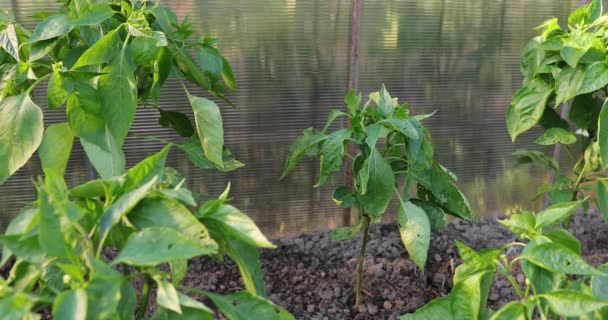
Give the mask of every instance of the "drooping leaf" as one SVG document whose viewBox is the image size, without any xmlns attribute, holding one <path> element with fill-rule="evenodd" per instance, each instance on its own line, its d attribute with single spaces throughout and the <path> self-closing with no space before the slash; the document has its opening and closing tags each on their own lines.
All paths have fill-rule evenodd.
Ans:
<svg viewBox="0 0 608 320">
<path fill-rule="evenodd" d="M 287 157 L 285 161 L 283 172 L 281 178 L 283 178 L 293 170 L 298 162 L 305 154 L 310 148 L 312 148 L 328 138 L 329 137 L 321 132 L 316 132 L 313 128 L 309 128 L 304 130 L 303 134 L 297 138 L 291 146 Z"/>
<path fill-rule="evenodd" d="M 237 87 L 236 82 L 231 66 L 227 60 L 223 57 L 222 58 L 222 78 L 224 82 L 229 89 L 233 91 L 236 91 Z"/>
<path fill-rule="evenodd" d="M 173 284 L 170 282 L 161 278 L 155 277 L 154 279 L 157 285 L 157 292 L 156 301 L 158 305 L 162 307 L 180 314 L 182 313 L 182 311 L 179 300 L 178 293 Z"/>
<path fill-rule="evenodd" d="M 356 200 L 353 194 L 347 187 L 343 186 L 342 186 L 335 189 L 332 198 L 335 204 L 343 208 L 349 208 L 353 206 L 355 204 Z"/>
<path fill-rule="evenodd" d="M 608 181 L 601 180 L 597 182 L 597 204 L 600 212 L 604 218 L 604 219 L 608 224 Z"/>
<path fill-rule="evenodd" d="M 217 49 L 213 47 L 207 46 L 202 46 L 198 52 L 199 62 L 203 71 L 208 73 L 215 77 L 221 77 L 222 72 L 223 68 L 223 58 Z"/>
<path fill-rule="evenodd" d="M 203 246 L 198 242 L 175 230 L 170 228 L 160 227 L 153 227 L 144 229 L 132 235 L 128 240 L 125 246 L 118 256 L 114 259 L 113 264 L 123 263 L 136 266 L 155 266 L 162 263 L 176 260 L 189 259 L 198 256 L 217 252 L 217 246 Z"/>
<path fill-rule="evenodd" d="M 72 148 L 74 138 L 74 134 L 67 122 L 53 124 L 48 127 L 44 134 L 39 150 L 39 154 L 41 161 L 42 167 L 44 171 L 53 170 L 61 176 L 64 175 Z"/>
<path fill-rule="evenodd" d="M 252 294 L 266 299 L 266 293 L 264 285 L 264 275 L 261 268 L 260 257 L 259 251 L 256 247 L 239 241 L 231 240 L 226 241 L 226 249 L 229 256 L 237 265 L 246 290 Z"/>
<path fill-rule="evenodd" d="M 200 143 L 203 149 L 206 158 L 222 169 L 224 164 L 223 159 L 224 134 L 222 118 L 219 108 L 213 101 L 204 98 L 189 96 L 190 102 L 194 113 L 198 135 L 200 139 Z"/>
<path fill-rule="evenodd" d="M 85 320 L 87 316 L 87 295 L 85 289 L 75 289 L 77 290 L 64 291 L 58 296 L 54 302 L 52 314 L 55 319 L 78 320 Z"/>
<path fill-rule="evenodd" d="M 26 163 L 41 143 L 43 134 L 43 115 L 41 110 L 31 99 L 27 93 L 5 98 L 0 103 L 0 183 L 2 183 L 7 179 Z"/>
<path fill-rule="evenodd" d="M 165 128 L 171 128 L 175 130 L 180 136 L 185 137 L 191 137 L 195 134 L 195 130 L 189 118 L 184 114 L 179 112 L 171 111 L 165 111 L 161 109 L 160 112 L 159 124 Z"/>
<path fill-rule="evenodd" d="M 226 315 L 229 320 L 291 320 L 295 319 L 292 315 L 282 308 L 265 299 L 253 295 L 245 291 L 241 291 L 239 292 L 225 296 L 207 292 L 206 294 L 224 315 Z"/>
<path fill-rule="evenodd" d="M 552 128 L 547 130 L 543 135 L 536 139 L 535 143 L 542 145 L 553 145 L 558 143 L 565 144 L 572 144 L 576 142 L 576 136 L 570 132 L 561 128 Z"/>
<path fill-rule="evenodd" d="M 603 168 L 608 167 L 608 100 L 606 100 L 603 105 L 599 116 L 598 125 L 598 141 L 600 149 L 600 154 L 602 162 Z M 2 112 L 0 109 L 0 114 Z"/>
<path fill-rule="evenodd" d="M 522 253 L 522 258 L 538 266 L 553 272 L 560 272 L 569 274 L 588 275 L 604 275 L 602 273 L 591 266 L 586 262 L 575 252 L 559 244 L 550 242 L 538 245 Z"/>
<path fill-rule="evenodd" d="M 528 130 L 538 123 L 543 114 L 546 105 L 549 98 L 553 93 L 552 87 L 542 80 L 534 79 L 516 93 L 512 101 L 507 110 L 507 126 L 513 142 L 518 135 Z"/>
<path fill-rule="evenodd" d="M 116 202 L 106 209 L 100 220 L 99 234 L 102 241 L 105 240 L 113 226 L 117 223 L 127 214 L 143 199 L 147 196 L 158 180 L 154 178 L 149 181 L 140 187 L 122 195 Z"/>
<path fill-rule="evenodd" d="M 416 206 L 422 209 L 426 214 L 430 224 L 431 231 L 437 231 L 442 229 L 447 225 L 445 213 L 440 207 L 433 204 L 429 202 L 417 199 L 412 199 L 409 201 Z"/>
<path fill-rule="evenodd" d="M 226 147 L 224 147 L 223 154 L 223 167 L 220 167 L 213 163 L 206 157 L 201 145 L 198 135 L 194 135 L 184 143 L 176 145 L 180 150 L 184 151 L 190 160 L 198 167 L 204 169 L 216 169 L 222 172 L 229 172 L 235 170 L 244 166 L 244 164 L 237 160 L 235 158 L 231 151 Z"/>
<path fill-rule="evenodd" d="M 431 229 L 428 217 L 422 209 L 411 202 L 403 202 L 401 201 L 398 213 L 398 219 L 400 227 L 400 232 L 401 238 L 410 256 L 420 269 L 424 270 L 430 243 L 430 239 Z"/>
<path fill-rule="evenodd" d="M 518 164 L 524 164 L 531 163 L 538 164 L 553 170 L 559 173 L 559 166 L 557 162 L 554 158 L 550 157 L 539 151 L 529 150 L 525 150 L 521 149 L 514 152 L 513 155 L 517 157 Z"/>
<path fill-rule="evenodd" d="M 345 142 L 351 135 L 351 131 L 347 129 L 340 129 L 330 134 L 323 144 L 320 150 L 321 157 L 320 164 L 320 174 L 319 179 L 315 187 L 318 187 L 324 184 L 331 173 L 339 171 L 342 166 L 343 159 L 345 155 Z"/>
<path fill-rule="evenodd" d="M 341 111 L 336 109 L 332 109 L 329 114 L 328 117 L 328 119 L 324 128 L 321 132 L 326 133 L 336 119 L 341 116 L 348 116 L 347 114 Z"/>
<path fill-rule="evenodd" d="M 543 300 L 547 302 L 551 310 L 562 316 L 573 316 L 571 317 L 581 316 L 601 308 L 608 306 L 608 301 L 602 300 L 578 291 L 564 290 L 559 290 L 550 292 L 539 295 Z"/>
<path fill-rule="evenodd" d="M 395 184 L 395 179 L 391 167 L 381 155 L 379 151 L 374 150 L 368 159 L 366 159 L 360 171 L 366 172 L 369 180 L 368 180 L 365 194 L 360 196 L 360 201 L 363 205 L 363 209 L 366 213 L 375 218 L 379 218 L 386 210 L 392 198 Z"/>
</svg>

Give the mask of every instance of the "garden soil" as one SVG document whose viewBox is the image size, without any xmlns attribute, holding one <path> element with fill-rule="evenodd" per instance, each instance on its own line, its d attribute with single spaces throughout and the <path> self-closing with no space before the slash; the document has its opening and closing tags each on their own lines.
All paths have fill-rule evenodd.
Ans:
<svg viewBox="0 0 608 320">
<path fill-rule="evenodd" d="M 269 299 L 293 313 L 296 319 L 310 320 L 373 319 L 396 319 L 400 315 L 411 312 L 438 297 L 448 295 L 451 289 L 453 272 L 460 262 L 453 240 L 458 240 L 476 249 L 495 248 L 518 239 L 493 219 L 483 219 L 476 224 L 471 224 L 458 220 L 451 222 L 444 230 L 433 233 L 425 271 L 421 271 L 407 255 L 396 224 L 381 224 L 370 228 L 370 239 L 365 261 L 364 292 L 362 304 L 358 310 L 353 310 L 356 257 L 360 249 L 360 238 L 347 241 L 332 241 L 328 239 L 329 231 L 318 231 L 285 238 L 274 239 L 277 249 L 261 251 L 262 266 L 265 276 L 266 289 Z M 228 294 L 243 288 L 238 269 L 230 260 L 219 262 L 206 258 L 190 260 L 188 273 L 184 281 L 185 285 L 205 290 L 216 291 Z M 574 215 L 571 229 L 581 242 L 585 259 L 595 266 L 608 261 L 608 226 L 597 213 Z M 489 299 L 489 306 L 496 308 L 517 297 L 507 279 L 496 277 Z M 523 274 L 519 273 L 515 277 L 522 285 L 524 281 Z"/>
</svg>

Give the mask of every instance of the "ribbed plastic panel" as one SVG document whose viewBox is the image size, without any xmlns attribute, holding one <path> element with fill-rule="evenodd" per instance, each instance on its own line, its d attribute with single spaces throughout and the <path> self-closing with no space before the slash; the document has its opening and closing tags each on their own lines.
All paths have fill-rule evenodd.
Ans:
<svg viewBox="0 0 608 320">
<path fill-rule="evenodd" d="M 218 195 L 230 181 L 234 203 L 252 216 L 265 232 L 278 235 L 340 225 L 342 212 L 330 201 L 331 187 L 313 189 L 318 171 L 317 162 L 305 161 L 286 180 L 278 180 L 288 144 L 304 129 L 311 126 L 322 126 L 330 109 L 343 106 L 348 65 L 351 1 L 241 0 L 164 1 L 181 17 L 189 16 L 199 33 L 219 37 L 222 52 L 232 64 L 239 89 L 230 97 L 240 109 L 222 106 L 227 144 L 247 166 L 229 174 L 201 170 L 191 165 L 185 156 L 176 149 L 171 153 L 169 164 L 178 168 L 187 177 L 192 190 Z M 426 122 L 434 138 L 437 158 L 457 174 L 478 214 L 495 214 L 518 202 L 527 206 L 541 176 L 527 169 L 513 169 L 512 150 L 530 145 L 530 139 L 523 138 L 514 145 L 509 140 L 504 121 L 504 114 L 512 94 L 520 84 L 519 51 L 533 35 L 532 28 L 554 15 L 563 19 L 580 0 L 559 1 L 549 0 L 426 0 L 378 1 L 364 0 L 362 13 L 361 86 L 365 95 L 385 83 L 392 94 L 408 101 L 414 113 L 438 112 Z M 36 198 L 30 177 L 42 173 L 35 155 L 30 163 L 0 187 L 0 230 L 25 203 Z M 140 108 L 132 129 L 133 133 L 173 140 L 176 134 L 157 125 L 158 115 L 153 109 Z M 0 1 L 0 7 L 12 9 L 20 22 L 32 29 L 36 22 L 29 17 L 36 11 L 51 11 L 58 5 L 50 1 Z M 129 166 L 161 148 L 163 144 L 129 137 L 124 147 Z M 160 104 L 165 108 L 192 113 L 179 83 L 169 82 L 164 89 Z M 87 175 L 83 151 L 76 143 L 66 180 L 71 186 L 84 181 Z M 66 120 L 64 112 L 45 109 L 45 125 Z M 35 100 L 44 107 L 44 90 L 37 90 Z M 336 174 L 332 181 L 339 184 L 343 177 Z"/>
</svg>

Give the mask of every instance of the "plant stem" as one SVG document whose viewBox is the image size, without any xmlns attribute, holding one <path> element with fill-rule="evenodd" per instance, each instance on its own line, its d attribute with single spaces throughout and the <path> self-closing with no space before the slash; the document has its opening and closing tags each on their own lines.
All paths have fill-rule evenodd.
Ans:
<svg viewBox="0 0 608 320">
<path fill-rule="evenodd" d="M 151 288 L 151 280 L 149 276 L 145 274 L 144 279 L 144 281 L 142 293 L 142 296 L 137 314 L 138 314 L 138 319 L 145 319 L 146 309 L 147 311 L 148 304 Z"/>
<path fill-rule="evenodd" d="M 578 196 L 578 190 L 585 174 L 588 164 L 589 163 L 585 161 L 585 163 L 582 168 L 580 173 L 573 187 L 573 195 L 571 201 L 576 201 Z M 567 231 L 569 229 L 572 217 L 572 215 L 570 215 L 566 220 L 564 223 L 564 227 Z"/>
<path fill-rule="evenodd" d="M 508 280 L 513 287 L 520 299 L 524 298 L 524 295 L 520 287 L 512 275 L 513 274 L 506 274 L 506 276 Z"/>
<path fill-rule="evenodd" d="M 363 236 L 362 243 L 357 265 L 356 274 L 356 287 L 355 292 L 356 298 L 355 307 L 355 311 L 357 310 L 361 302 L 361 297 L 363 277 L 363 265 L 368 238 L 368 234 L 370 219 L 366 214 L 362 214 L 362 220 L 363 218 L 362 224 L 363 230 L 362 232 Z M 358 209 L 361 210 L 361 208 Z"/>
</svg>

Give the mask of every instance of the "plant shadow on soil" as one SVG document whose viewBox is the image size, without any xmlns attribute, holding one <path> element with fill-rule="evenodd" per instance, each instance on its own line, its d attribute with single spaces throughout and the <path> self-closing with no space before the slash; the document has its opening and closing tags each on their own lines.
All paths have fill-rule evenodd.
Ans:
<svg viewBox="0 0 608 320">
<path fill-rule="evenodd" d="M 400 315 L 414 311 L 433 299 L 449 294 L 452 286 L 453 270 L 460 262 L 453 240 L 459 240 L 477 250 L 484 248 L 496 248 L 517 238 L 493 219 L 483 218 L 476 225 L 457 220 L 451 222 L 444 230 L 433 233 L 425 272 L 418 269 L 407 254 L 400 238 L 396 223 L 376 225 L 370 229 L 370 239 L 365 261 L 364 295 L 363 303 L 357 313 L 352 310 L 355 298 L 353 290 L 356 260 L 360 244 L 360 238 L 347 241 L 332 241 L 328 239 L 329 231 L 317 231 L 292 237 L 280 238 L 273 241 L 279 248 L 272 250 L 262 249 L 261 260 L 269 299 L 292 312 L 297 319 L 313 320 L 370 319 L 396 319 Z M 206 290 L 230 293 L 243 288 L 238 270 L 232 261 L 216 262 L 205 256 L 189 261 L 189 271 L 184 281 L 185 285 Z M 573 216 L 571 229 L 582 244 L 584 259 L 596 266 L 608 261 L 608 226 L 597 213 L 584 214 L 578 213 Z M 494 309 L 517 297 L 507 279 L 496 277 L 490 295 L 488 305 Z M 524 279 L 523 274 L 516 272 L 516 278 L 523 286 Z"/>
</svg>

